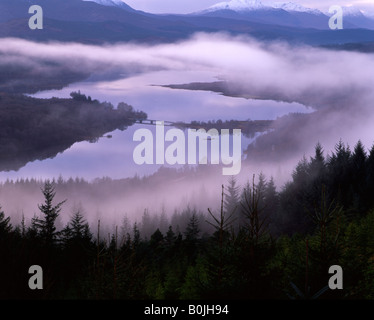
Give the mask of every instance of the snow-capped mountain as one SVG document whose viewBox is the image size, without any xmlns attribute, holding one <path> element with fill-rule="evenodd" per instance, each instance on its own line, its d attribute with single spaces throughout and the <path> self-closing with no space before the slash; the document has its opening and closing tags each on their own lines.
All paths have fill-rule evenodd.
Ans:
<svg viewBox="0 0 374 320">
<path fill-rule="evenodd" d="M 217 17 L 236 19 L 241 19 L 266 24 L 271 24 L 291 27 L 324 29 L 328 28 L 328 17 L 318 10 L 308 8 L 292 2 L 276 2 L 263 4 L 261 0 L 233 0 L 226 2 L 222 2 L 212 6 L 199 13 L 202 14 Z"/>
<path fill-rule="evenodd" d="M 359 8 L 355 6 L 342 6 L 344 16 L 347 17 L 359 17 L 366 16 L 363 11 Z M 328 16 L 331 16 L 335 13 L 332 13 L 327 10 L 323 13 Z"/>
<path fill-rule="evenodd" d="M 259 0 L 233 0 L 226 2 L 221 2 L 210 7 L 206 11 L 228 10 L 237 11 L 235 12 L 246 11 L 266 10 L 277 9 L 281 9 L 290 12 L 301 12 L 317 14 L 322 14 L 322 12 L 316 9 L 313 9 L 302 6 L 302 5 L 291 2 L 277 2 L 264 4 Z"/>
<path fill-rule="evenodd" d="M 343 12 L 343 14 L 346 16 L 351 16 L 360 17 L 364 16 L 362 11 L 357 7 L 353 6 L 344 6 L 343 8 L 342 6 Z"/>
<path fill-rule="evenodd" d="M 324 14 L 329 16 L 333 15 L 327 11 L 323 12 L 317 9 L 309 8 L 293 2 L 276 2 L 263 4 L 261 0 L 232 0 L 225 2 L 221 2 L 210 7 L 203 11 L 210 11 L 210 12 L 222 10 L 230 10 L 238 12 L 244 12 L 260 10 L 264 10 L 281 9 L 288 12 L 296 12 L 313 14 L 320 15 Z M 355 6 L 342 6 L 344 15 L 351 17 L 355 16 L 359 17 L 364 15 L 363 11 L 359 8 Z M 94 0 L 97 1 L 111 1 L 109 0 Z"/>
<path fill-rule="evenodd" d="M 247 11 L 256 10 L 267 9 L 268 7 L 262 4 L 263 3 L 259 0 L 232 0 L 228 2 L 221 2 L 212 6 L 207 9 L 207 11 L 227 10 L 238 11 Z"/>
<path fill-rule="evenodd" d="M 353 24 L 357 27 L 362 28 L 374 29 L 374 17 L 371 16 L 367 14 L 362 10 L 359 8 L 355 6 L 345 6 L 347 7 L 342 7 L 343 11 L 344 20 L 349 22 Z"/>
<path fill-rule="evenodd" d="M 243 19 L 255 22 L 303 28 L 328 29 L 328 24 L 329 18 L 334 14 L 327 12 L 323 12 L 317 9 L 308 8 L 293 2 L 273 2 L 264 4 L 261 0 L 233 0 L 225 2 L 221 2 L 206 9 L 198 14 L 235 19 Z M 366 15 L 358 7 L 352 6 L 343 7 L 344 21 L 344 28 L 361 28 L 374 29 L 374 19 Z"/>
<path fill-rule="evenodd" d="M 84 1 L 88 1 L 95 2 L 102 5 L 111 6 L 117 6 L 123 4 L 123 1 L 119 0 L 82 0 Z"/>
<path fill-rule="evenodd" d="M 279 2 L 275 2 L 270 5 L 272 8 L 282 9 L 289 12 L 302 12 L 316 14 L 323 14 L 320 10 L 316 9 L 313 9 L 302 6 L 302 5 L 291 2 L 285 2 L 287 3 Z"/>
<path fill-rule="evenodd" d="M 85 1 L 89 1 L 94 2 L 101 5 L 108 6 L 119 7 L 126 10 L 135 10 L 121 0 L 82 0 Z"/>
</svg>

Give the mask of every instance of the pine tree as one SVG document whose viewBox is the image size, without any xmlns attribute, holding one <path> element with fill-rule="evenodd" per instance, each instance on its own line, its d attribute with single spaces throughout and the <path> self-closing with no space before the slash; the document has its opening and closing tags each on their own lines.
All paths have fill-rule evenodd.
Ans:
<svg viewBox="0 0 374 320">
<path fill-rule="evenodd" d="M 326 162 L 323 153 L 323 149 L 320 143 L 317 143 L 315 149 L 315 153 L 314 157 L 311 157 L 309 164 L 308 172 L 309 178 L 309 182 L 305 191 L 305 202 L 304 200 L 306 206 L 314 205 L 320 201 L 320 195 L 323 187 L 325 188 L 327 181 L 327 171 Z"/>
<path fill-rule="evenodd" d="M 170 248 L 174 243 L 176 240 L 176 236 L 171 225 L 170 225 L 166 234 L 165 241 L 166 242 L 166 246 Z"/>
<path fill-rule="evenodd" d="M 140 236 L 140 232 L 136 222 L 135 222 L 133 226 L 133 236 L 132 245 L 135 250 L 139 245 L 141 240 Z"/>
<path fill-rule="evenodd" d="M 324 178 L 326 166 L 325 159 L 323 153 L 323 149 L 320 143 L 317 143 L 316 147 L 315 148 L 315 153 L 314 157 L 311 158 L 309 166 L 309 173 L 311 177 L 313 180 L 318 179 Z"/>
<path fill-rule="evenodd" d="M 366 163 L 367 155 L 363 145 L 361 141 L 359 140 L 355 146 L 354 151 L 352 155 L 352 161 L 355 172 L 361 176 L 365 175 Z"/>
<path fill-rule="evenodd" d="M 301 161 L 300 160 L 292 174 L 293 181 L 297 188 L 298 187 L 302 187 L 307 185 L 309 181 L 309 164 L 305 156 L 304 156 Z"/>
<path fill-rule="evenodd" d="M 65 245 L 71 244 L 69 245 L 76 245 L 79 243 L 87 245 L 91 241 L 92 237 L 92 233 L 91 232 L 88 224 L 84 218 L 83 214 L 78 210 L 73 215 L 71 219 L 64 229 L 60 232 Z"/>
<path fill-rule="evenodd" d="M 268 202 L 274 202 L 276 203 L 278 199 L 278 195 L 277 193 L 275 184 L 274 179 L 272 176 L 269 181 L 269 182 L 266 183 L 266 186 L 264 190 L 264 197 L 267 203 Z"/>
<path fill-rule="evenodd" d="M 214 284 L 213 286 L 220 291 L 216 286 L 217 285 L 219 287 L 223 285 L 224 279 L 224 274 L 226 270 L 226 266 L 230 259 L 229 255 L 227 253 L 231 250 L 228 250 L 231 238 L 230 236 L 230 232 L 232 228 L 233 219 L 233 213 L 235 212 L 229 213 L 225 212 L 224 207 L 224 187 L 222 184 L 222 190 L 221 207 L 219 216 L 215 216 L 208 207 L 208 211 L 213 220 L 212 222 L 207 220 L 206 222 L 211 225 L 215 229 L 215 233 L 213 235 L 213 244 L 210 255 L 208 252 L 208 268 L 211 279 Z"/>
<path fill-rule="evenodd" d="M 239 193 L 240 187 L 236 185 L 237 182 L 235 177 L 231 175 L 228 182 L 228 186 L 226 188 L 227 192 L 225 193 L 224 208 L 226 212 L 230 214 L 236 211 L 240 201 Z"/>
<path fill-rule="evenodd" d="M 157 228 L 157 229 L 151 236 L 150 241 L 150 245 L 153 246 L 157 246 L 163 242 L 164 238 L 164 237 L 161 231 Z"/>
<path fill-rule="evenodd" d="M 334 199 L 340 203 L 346 208 L 351 207 L 352 201 L 351 185 L 352 179 L 352 171 L 351 152 L 349 146 L 345 146 L 341 139 L 335 147 L 335 153 L 329 158 L 327 166 L 329 175 L 328 180 L 328 186 L 327 191 L 334 192 L 331 198 Z"/>
<path fill-rule="evenodd" d="M 254 174 L 253 179 L 252 186 L 244 190 L 244 200 L 241 204 L 243 211 L 246 220 L 245 229 L 248 235 L 248 239 L 256 245 L 257 245 L 260 240 L 265 233 L 266 235 L 268 224 L 267 217 L 264 216 L 263 212 L 264 208 L 260 206 L 260 200 L 262 196 L 260 192 L 256 187 L 254 180 Z"/>
<path fill-rule="evenodd" d="M 358 211 L 362 216 L 366 212 L 368 208 L 366 202 L 367 195 L 366 194 L 367 190 L 367 186 L 365 184 L 367 172 L 367 155 L 363 145 L 360 139 L 355 146 L 354 151 L 352 155 L 352 183 L 351 181 L 353 200 L 353 205 L 354 209 Z"/>
<path fill-rule="evenodd" d="M 31 223 L 27 230 L 26 234 L 27 238 L 32 239 L 38 238 L 39 234 L 38 233 L 38 224 L 39 218 L 38 218 L 35 213 L 32 219 L 31 218 Z"/>
<path fill-rule="evenodd" d="M 24 238 L 26 234 L 26 229 L 25 218 L 24 214 L 22 214 L 21 227 L 21 234 L 22 238 Z"/>
<path fill-rule="evenodd" d="M 69 245 L 71 241 L 72 235 L 72 231 L 69 223 L 61 230 L 60 234 L 61 240 L 63 244 L 65 247 L 69 246 Z"/>
<path fill-rule="evenodd" d="M 237 183 L 236 179 L 234 176 L 230 176 L 228 183 L 228 185 L 226 188 L 227 192 L 225 192 L 224 197 L 224 205 L 223 209 L 228 215 L 232 216 L 234 220 L 233 227 L 236 231 L 238 231 L 240 224 L 241 220 L 240 195 L 240 187 L 236 185 Z"/>
<path fill-rule="evenodd" d="M 66 200 L 63 201 L 54 206 L 52 202 L 56 194 L 53 184 L 48 180 L 45 183 L 44 188 L 42 188 L 42 192 L 44 196 L 45 200 L 44 204 L 38 206 L 39 209 L 44 215 L 43 219 L 37 219 L 35 222 L 38 229 L 41 237 L 47 245 L 53 245 L 55 242 L 58 234 L 56 230 L 55 222 L 61 210 L 61 206 L 65 203 Z"/>
<path fill-rule="evenodd" d="M 153 231 L 153 225 L 151 216 L 148 209 L 145 209 L 142 216 L 141 223 L 141 233 L 144 239 L 149 239 Z"/>
<path fill-rule="evenodd" d="M 168 229 L 168 218 L 167 218 L 165 206 L 163 204 L 161 212 L 159 219 L 159 228 L 162 233 L 166 233 Z"/>
<path fill-rule="evenodd" d="M 372 207 L 374 204 L 374 200 L 372 196 L 374 192 L 374 143 L 367 159 L 366 166 L 367 170 L 366 183 L 367 188 L 366 191 L 366 197 L 365 197 L 369 207 Z"/>
<path fill-rule="evenodd" d="M 200 232 L 199 225 L 199 221 L 195 210 L 194 210 L 187 226 L 184 234 L 187 241 L 194 241 L 197 239 Z"/>
<path fill-rule="evenodd" d="M 76 211 L 78 212 L 75 212 L 71 220 L 70 224 L 72 232 L 72 237 L 76 239 L 83 239 L 86 235 L 87 237 L 87 232 L 88 224 L 85 220 L 83 215 L 82 215 L 80 211 Z"/>
<path fill-rule="evenodd" d="M 262 211 L 263 210 L 264 210 L 267 205 L 266 201 L 265 200 L 265 194 L 266 184 L 267 186 L 266 178 L 263 172 L 262 171 L 259 175 L 257 184 L 255 186 L 257 191 L 259 195 L 259 202 L 258 204 Z"/>
<path fill-rule="evenodd" d="M 12 229 L 12 225 L 10 223 L 10 217 L 5 218 L 5 214 L 4 213 L 1 209 L 1 206 L 0 208 L 0 236 L 3 235 L 9 234 L 10 233 Z"/>
<path fill-rule="evenodd" d="M 269 181 L 268 183 L 267 181 L 263 194 L 264 192 L 264 202 L 265 200 L 264 215 L 266 217 L 268 217 L 269 221 L 269 228 L 271 232 L 278 232 L 278 217 L 279 199 L 279 195 L 278 195 L 273 177 L 271 177 Z"/>
<path fill-rule="evenodd" d="M 130 233 L 131 232 L 131 228 L 130 221 L 126 213 L 125 216 L 123 218 L 121 228 L 121 238 L 123 239 L 127 239 L 127 237 Z"/>
</svg>

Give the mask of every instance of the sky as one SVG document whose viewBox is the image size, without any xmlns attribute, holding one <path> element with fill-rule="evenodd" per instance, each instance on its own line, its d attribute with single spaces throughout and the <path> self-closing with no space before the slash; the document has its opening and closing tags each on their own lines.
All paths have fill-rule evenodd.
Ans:
<svg viewBox="0 0 374 320">
<path fill-rule="evenodd" d="M 123 0 L 129 5 L 136 9 L 154 13 L 189 13 L 205 9 L 208 7 L 223 1 L 221 0 Z M 364 9 L 369 6 L 373 9 L 374 5 L 374 0 L 293 0 L 291 1 L 307 7 L 316 8 L 327 10 L 331 5 L 338 5 L 347 6 L 354 5 Z M 262 0 L 263 4 L 274 2 L 289 2 L 286 0 Z"/>
</svg>

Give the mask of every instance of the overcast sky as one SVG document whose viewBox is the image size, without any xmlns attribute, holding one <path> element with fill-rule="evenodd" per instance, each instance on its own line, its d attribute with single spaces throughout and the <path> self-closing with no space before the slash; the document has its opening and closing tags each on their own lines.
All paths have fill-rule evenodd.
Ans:
<svg viewBox="0 0 374 320">
<path fill-rule="evenodd" d="M 122 0 L 136 9 L 154 13 L 188 13 L 201 10 L 215 4 L 224 1 L 216 0 Z M 307 7 L 309 7 L 325 9 L 332 5 L 356 5 L 363 9 L 369 5 L 374 6 L 374 0 L 293 0 L 292 2 L 298 3 Z M 263 3 L 276 2 L 290 2 L 287 0 L 262 0 Z"/>
</svg>

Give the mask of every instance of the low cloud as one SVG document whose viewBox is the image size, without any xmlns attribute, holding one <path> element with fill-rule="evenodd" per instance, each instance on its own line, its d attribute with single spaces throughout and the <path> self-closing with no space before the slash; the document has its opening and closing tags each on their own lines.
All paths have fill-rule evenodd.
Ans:
<svg viewBox="0 0 374 320">
<path fill-rule="evenodd" d="M 37 43 L 19 39 L 0 39 L 0 53 L 3 63 L 19 64 L 30 71 L 29 76 L 39 77 L 39 73 L 53 75 L 60 69 L 92 74 L 115 74 L 122 77 L 157 70 L 168 70 L 197 72 L 206 71 L 226 80 L 232 86 L 263 98 L 274 95 L 290 101 L 302 102 L 317 109 L 334 110 L 327 118 L 332 132 L 340 133 L 341 127 L 333 121 L 337 118 L 342 123 L 349 123 L 351 119 L 355 119 L 355 123 L 366 122 L 370 114 L 371 102 L 373 98 L 372 85 L 374 81 L 374 55 L 355 52 L 329 50 L 305 46 L 294 46 L 281 42 L 261 43 L 246 36 L 233 37 L 226 34 L 209 34 L 199 33 L 187 40 L 171 44 L 143 45 L 128 43 L 100 46 L 87 45 L 74 43 Z M 316 131 L 305 133 L 313 142 Z M 159 84 L 163 84 L 164 79 L 159 79 Z M 334 140 L 340 136 L 333 135 Z M 350 127 L 346 131 L 352 131 Z"/>
<path fill-rule="evenodd" d="M 374 55 L 356 52 L 338 51 L 302 46 L 293 46 L 281 42 L 261 43 L 251 38 L 242 36 L 234 37 L 224 34 L 196 34 L 188 40 L 170 44 L 144 45 L 125 43 L 112 45 L 96 46 L 73 43 L 38 43 L 17 39 L 0 39 L 1 64 L 21 65 L 32 77 L 37 77 L 41 74 L 56 75 L 56 70 L 68 70 L 95 75 L 112 74 L 130 77 L 135 74 L 158 70 L 168 70 L 197 72 L 206 71 L 226 80 L 235 87 L 265 96 L 276 94 L 294 101 L 305 101 L 319 111 L 319 115 L 312 117 L 297 131 L 284 129 L 280 139 L 294 141 L 294 153 L 291 160 L 271 166 L 252 164 L 247 168 L 242 168 L 243 176 L 264 171 L 274 175 L 277 181 L 277 171 L 282 179 L 289 176 L 290 169 L 303 154 L 312 155 L 314 145 L 319 141 L 327 151 L 333 150 L 334 144 L 340 139 L 353 145 L 360 138 L 369 149 L 374 140 L 372 125 L 374 118 L 372 111 L 374 72 Z M 161 206 L 161 201 L 155 199 L 155 206 Z M 159 79 L 159 84 L 167 84 L 164 79 Z M 158 199 L 163 199 L 158 192 Z M 151 195 L 146 196 L 152 199 Z"/>
<path fill-rule="evenodd" d="M 197 34 L 189 40 L 171 44 L 164 44 L 149 46 L 145 45 L 125 44 L 108 45 L 103 47 L 71 43 L 38 43 L 17 39 L 0 39 L 0 53 L 2 57 L 2 63 L 20 64 L 36 73 L 56 72 L 56 65 L 61 66 L 68 70 L 95 73 L 115 72 L 130 74 L 155 70 L 189 70 L 198 72 L 204 70 L 214 72 L 235 84 L 249 87 L 262 92 L 269 90 L 280 92 L 287 96 L 315 96 L 315 103 L 330 103 L 335 100 L 370 91 L 374 78 L 373 70 L 374 66 L 373 55 L 352 52 L 327 50 L 303 46 L 296 47 L 280 42 L 263 44 L 247 37 L 233 37 L 223 34 Z"/>
</svg>

